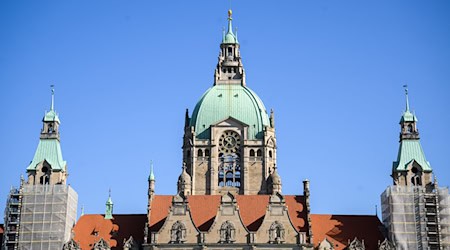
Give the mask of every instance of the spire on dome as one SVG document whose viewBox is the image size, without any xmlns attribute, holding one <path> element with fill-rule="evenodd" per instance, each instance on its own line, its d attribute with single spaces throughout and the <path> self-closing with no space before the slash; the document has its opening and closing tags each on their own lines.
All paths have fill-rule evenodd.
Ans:
<svg viewBox="0 0 450 250">
<path fill-rule="evenodd" d="M 225 44 L 238 44 L 237 36 L 233 33 L 232 20 L 232 9 L 228 10 L 228 27 L 227 32 L 223 37 L 223 39 L 222 43 Z"/>
</svg>

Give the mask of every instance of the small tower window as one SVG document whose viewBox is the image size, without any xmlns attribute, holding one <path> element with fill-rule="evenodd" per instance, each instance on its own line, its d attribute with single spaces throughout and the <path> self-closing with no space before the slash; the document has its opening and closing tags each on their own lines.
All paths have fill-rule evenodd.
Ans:
<svg viewBox="0 0 450 250">
<path fill-rule="evenodd" d="M 412 133 L 413 132 L 413 128 L 412 124 L 409 124 L 407 127 L 407 131 L 408 133 Z"/>
<path fill-rule="evenodd" d="M 199 148 L 197 155 L 199 157 L 203 157 L 203 151 L 200 149 Z"/>
<path fill-rule="evenodd" d="M 269 158 L 272 158 L 272 151 L 270 149 L 269 154 Z"/>
<path fill-rule="evenodd" d="M 209 157 L 210 156 L 210 152 L 209 149 L 205 149 L 205 157 Z"/>
<path fill-rule="evenodd" d="M 254 157 L 255 156 L 255 152 L 252 148 L 249 153 L 250 157 Z"/>
<path fill-rule="evenodd" d="M 53 131 L 53 124 L 49 124 L 48 127 L 48 133 L 51 133 L 49 134 L 53 133 L 54 129 Z"/>
<path fill-rule="evenodd" d="M 233 56 L 233 52 L 232 54 L 233 50 L 232 52 L 232 47 L 228 47 L 228 56 Z"/>
<path fill-rule="evenodd" d="M 261 149 L 258 149 L 257 152 L 257 157 L 262 157 L 262 153 Z"/>
</svg>

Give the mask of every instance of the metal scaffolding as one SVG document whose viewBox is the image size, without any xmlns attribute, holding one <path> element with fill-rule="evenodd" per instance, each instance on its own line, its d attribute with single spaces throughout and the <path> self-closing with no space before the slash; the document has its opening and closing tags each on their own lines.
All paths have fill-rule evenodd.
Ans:
<svg viewBox="0 0 450 250">
<path fill-rule="evenodd" d="M 381 196 L 383 222 L 388 230 L 390 239 L 396 244 L 397 249 L 431 249 L 450 249 L 450 197 L 448 188 L 436 187 L 421 187 L 411 186 L 407 187 L 403 186 L 389 186 Z"/>
<path fill-rule="evenodd" d="M 76 223 L 77 194 L 70 186 L 62 185 L 24 185 L 19 189 L 13 189 L 11 192 L 5 214 L 5 221 L 7 226 L 11 225 L 4 237 L 12 237 L 10 238 L 5 238 L 5 249 L 19 249 L 23 250 L 32 249 L 62 249 L 63 244 L 69 240 L 71 235 L 71 227 Z"/>
</svg>

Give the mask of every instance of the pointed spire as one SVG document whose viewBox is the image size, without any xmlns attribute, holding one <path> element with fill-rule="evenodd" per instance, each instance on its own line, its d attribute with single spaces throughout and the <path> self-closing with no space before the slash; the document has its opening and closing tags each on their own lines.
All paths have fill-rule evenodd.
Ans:
<svg viewBox="0 0 450 250">
<path fill-rule="evenodd" d="M 111 189 L 109 189 L 109 196 L 107 201 L 106 204 L 105 219 L 113 219 L 113 215 L 112 217 L 113 211 L 113 202 L 111 198 Z"/>
<path fill-rule="evenodd" d="M 222 42 L 224 44 L 238 44 L 237 36 L 233 33 L 232 18 L 232 9 L 228 10 L 228 28 L 226 34 L 224 33 L 223 39 Z"/>
<path fill-rule="evenodd" d="M 230 8 L 228 11 L 228 33 L 233 33 L 232 28 L 232 11 Z"/>
<path fill-rule="evenodd" d="M 406 110 L 404 111 L 409 112 L 409 106 L 408 91 L 408 85 L 403 85 L 404 89 L 405 89 L 406 105 Z"/>
<path fill-rule="evenodd" d="M 185 128 L 189 127 L 190 121 L 189 115 L 189 111 L 190 110 L 186 109 L 185 116 Z"/>
<path fill-rule="evenodd" d="M 54 111 L 54 85 L 50 85 L 51 89 L 51 106 L 50 111 Z"/>
<path fill-rule="evenodd" d="M 270 119 L 269 117 L 271 127 L 274 128 L 275 128 L 275 122 L 274 113 L 273 109 L 271 109 L 270 114 Z"/>
<path fill-rule="evenodd" d="M 153 168 L 153 163 L 154 162 L 150 161 L 150 174 L 148 180 L 150 181 L 154 181 L 155 179 Z"/>
</svg>

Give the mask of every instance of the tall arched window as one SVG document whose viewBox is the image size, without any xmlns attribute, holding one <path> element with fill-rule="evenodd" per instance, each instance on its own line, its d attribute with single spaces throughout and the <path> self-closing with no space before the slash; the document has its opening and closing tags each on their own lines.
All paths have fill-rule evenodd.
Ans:
<svg viewBox="0 0 450 250">
<path fill-rule="evenodd" d="M 200 149 L 198 149 L 197 156 L 199 157 L 203 157 L 203 151 Z"/>
<path fill-rule="evenodd" d="M 238 155 L 236 154 L 227 154 L 229 155 L 225 155 L 220 158 L 219 175 L 219 186 L 227 186 L 240 187 L 241 183 L 241 176 L 240 159 Z"/>
<path fill-rule="evenodd" d="M 254 157 L 255 156 L 255 152 L 252 148 L 249 153 L 250 157 Z"/>
<path fill-rule="evenodd" d="M 225 186 L 240 187 L 241 183 L 240 153 L 240 136 L 237 132 L 233 131 L 226 131 L 219 137 L 219 163 L 218 182 L 219 186 Z"/>
</svg>

